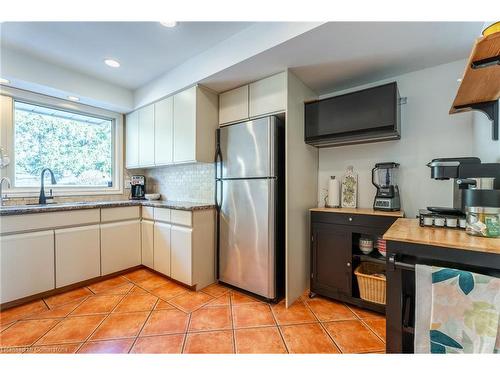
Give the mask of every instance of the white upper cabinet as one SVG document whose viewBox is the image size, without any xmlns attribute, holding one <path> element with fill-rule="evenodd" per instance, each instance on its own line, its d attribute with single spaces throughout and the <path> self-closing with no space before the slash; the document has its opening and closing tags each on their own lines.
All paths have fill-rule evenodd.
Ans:
<svg viewBox="0 0 500 375">
<path fill-rule="evenodd" d="M 254 117 L 276 112 L 284 111 L 286 107 L 286 76 L 285 71 L 267 78 L 254 82 L 249 85 L 249 116 Z"/>
<path fill-rule="evenodd" d="M 215 150 L 215 132 L 218 122 L 218 95 L 208 90 L 198 86 L 194 86 L 173 96 L 174 119 L 173 124 L 173 162 L 178 163 L 201 162 L 213 162 Z"/>
<path fill-rule="evenodd" d="M 150 105 L 142 108 L 138 111 L 139 117 L 139 124 L 138 128 L 139 136 L 139 166 L 153 166 L 155 163 L 154 156 L 155 158 L 155 124 L 154 105 Z"/>
<path fill-rule="evenodd" d="M 196 106 L 197 102 L 196 97 L 197 90 L 196 87 L 192 87 L 173 96 L 174 108 L 174 143 L 173 141 L 174 149 L 173 158 L 175 162 L 191 162 L 196 160 Z"/>
<path fill-rule="evenodd" d="M 131 113 L 126 116 L 126 168 L 135 168 L 139 166 L 139 115 L 137 111 Z"/>
<path fill-rule="evenodd" d="M 154 161 L 155 165 L 163 165 L 173 163 L 173 97 L 168 97 L 154 104 L 155 109 L 154 126 L 155 135 L 154 140 Z"/>
<path fill-rule="evenodd" d="M 249 99 L 248 94 L 249 86 L 247 85 L 225 92 L 219 95 L 219 124 L 225 124 L 248 119 L 249 115 Z"/>
<path fill-rule="evenodd" d="M 167 165 L 177 163 L 204 162 L 213 162 L 215 147 L 215 133 L 218 123 L 218 95 L 197 85 L 127 115 L 126 164 L 127 168 L 148 167 L 159 165 Z"/>
</svg>

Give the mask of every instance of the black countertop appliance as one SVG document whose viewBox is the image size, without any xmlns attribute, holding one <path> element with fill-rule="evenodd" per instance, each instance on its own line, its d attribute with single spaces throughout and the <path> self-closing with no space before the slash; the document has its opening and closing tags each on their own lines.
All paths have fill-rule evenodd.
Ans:
<svg viewBox="0 0 500 375">
<path fill-rule="evenodd" d="M 135 176 L 131 176 L 131 194 L 130 199 L 135 200 L 144 200 L 145 198 L 145 190 L 146 192 L 145 183 L 145 176 L 141 175 L 133 175 Z"/>
<path fill-rule="evenodd" d="M 431 169 L 431 178 L 438 180 L 445 180 L 454 179 L 453 204 L 454 211 L 464 213 L 466 212 L 466 207 L 500 207 L 500 163 L 482 163 L 480 159 L 475 157 L 459 157 L 457 158 L 446 158 L 434 159 L 426 165 Z M 430 210 L 436 212 L 440 209 L 449 211 L 449 208 L 429 207 Z"/>
</svg>

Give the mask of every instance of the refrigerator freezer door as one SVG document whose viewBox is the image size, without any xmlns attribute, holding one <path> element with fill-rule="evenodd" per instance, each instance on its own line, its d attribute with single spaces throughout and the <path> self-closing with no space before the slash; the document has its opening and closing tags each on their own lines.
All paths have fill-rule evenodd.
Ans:
<svg viewBox="0 0 500 375">
<path fill-rule="evenodd" d="M 226 180 L 222 182 L 223 198 L 221 203 L 220 218 L 220 257 L 219 280 L 270 299 L 275 297 L 276 293 L 275 284 L 274 216 L 274 191 L 275 179 L 251 179 L 249 180 Z"/>
<path fill-rule="evenodd" d="M 220 129 L 220 147 L 223 163 L 223 171 L 222 178 L 237 178 L 260 177 L 274 176 L 273 160 L 275 131 L 274 133 L 274 117 L 268 117 L 260 119 L 232 125 L 224 127 Z"/>
</svg>

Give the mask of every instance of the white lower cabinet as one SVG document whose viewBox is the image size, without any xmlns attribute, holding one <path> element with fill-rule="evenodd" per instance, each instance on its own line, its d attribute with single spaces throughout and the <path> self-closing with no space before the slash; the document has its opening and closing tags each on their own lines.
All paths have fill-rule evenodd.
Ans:
<svg viewBox="0 0 500 375">
<path fill-rule="evenodd" d="M 141 224 L 142 256 L 142 264 L 150 268 L 154 269 L 154 222 L 147 220 L 142 220 Z"/>
<path fill-rule="evenodd" d="M 190 228 L 171 225 L 171 277 L 176 280 L 188 285 L 193 285 L 192 280 L 192 229 Z"/>
<path fill-rule="evenodd" d="M 171 225 L 166 223 L 156 222 L 154 225 L 154 269 L 159 272 L 167 276 L 171 277 Z"/>
<path fill-rule="evenodd" d="M 68 285 L 89 279 L 97 277 L 101 275 L 100 252 L 100 240 L 99 225 L 86 226 L 55 230 L 55 250 L 56 288 L 62 287 Z"/>
<path fill-rule="evenodd" d="M 46 291 L 54 288 L 54 231 L 50 230 L 30 233 L 2 236 L 0 239 L 0 267 L 1 286 L 0 289 L 0 303 L 4 303 Z"/>
<path fill-rule="evenodd" d="M 105 275 L 139 265 L 141 264 L 141 225 L 140 220 L 127 221 L 105 224 L 100 224 L 101 234 L 101 265 L 102 275 Z"/>
</svg>

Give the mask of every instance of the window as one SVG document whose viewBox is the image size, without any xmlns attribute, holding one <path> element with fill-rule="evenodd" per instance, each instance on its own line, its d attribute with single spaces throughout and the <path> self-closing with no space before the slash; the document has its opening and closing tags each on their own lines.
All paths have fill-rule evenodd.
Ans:
<svg viewBox="0 0 500 375">
<path fill-rule="evenodd" d="M 114 154 L 113 145 L 113 120 L 100 118 L 32 104 L 15 100 L 14 105 L 14 148 L 15 152 L 14 163 L 14 184 L 16 188 L 40 187 L 40 174 L 43 168 L 49 167 L 54 173 L 58 188 L 65 187 L 113 187 L 113 167 Z"/>
</svg>

